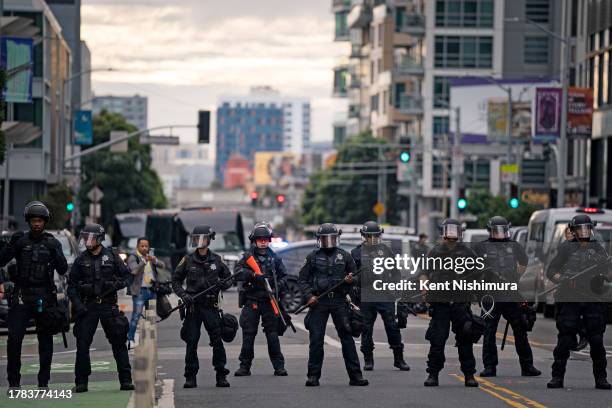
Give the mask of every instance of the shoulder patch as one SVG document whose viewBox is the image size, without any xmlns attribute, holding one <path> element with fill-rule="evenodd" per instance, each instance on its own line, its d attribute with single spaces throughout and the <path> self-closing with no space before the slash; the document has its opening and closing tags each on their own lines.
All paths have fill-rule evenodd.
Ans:
<svg viewBox="0 0 612 408">
<path fill-rule="evenodd" d="M 187 256 L 185 256 L 181 258 L 181 260 L 177 266 L 178 267 L 179 267 L 185 263 L 186 257 Z"/>
</svg>

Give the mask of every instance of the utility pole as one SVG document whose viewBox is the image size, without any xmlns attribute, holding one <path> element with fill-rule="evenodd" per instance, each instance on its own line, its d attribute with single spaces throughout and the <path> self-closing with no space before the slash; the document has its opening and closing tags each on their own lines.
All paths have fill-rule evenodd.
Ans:
<svg viewBox="0 0 612 408">
<path fill-rule="evenodd" d="M 506 89 L 508 95 L 507 98 L 507 136 L 508 145 L 506 162 L 508 166 L 512 164 L 512 153 L 513 143 L 512 126 L 513 112 L 512 89 L 510 85 Z M 510 198 L 512 189 L 511 188 L 512 181 L 509 176 L 506 185 L 506 192 L 508 197 Z"/>
<path fill-rule="evenodd" d="M 379 162 L 379 168 L 377 180 L 377 203 L 381 203 L 383 209 L 377 216 L 377 221 L 380 225 L 386 222 L 387 202 L 387 175 L 385 171 L 383 171 L 384 160 L 383 153 L 383 146 L 384 145 L 380 144 L 377 149 L 377 158 Z"/>
<path fill-rule="evenodd" d="M 453 143 L 451 161 L 451 173 L 452 177 L 451 182 L 451 210 L 450 212 L 451 218 L 458 219 L 458 213 L 457 202 L 459 198 L 460 170 L 460 161 L 461 147 L 460 145 L 461 139 L 460 107 L 458 106 L 454 108 L 456 125 L 455 126 L 455 131 L 453 139 Z"/>
<path fill-rule="evenodd" d="M 570 39 L 567 35 L 568 31 L 568 18 L 569 12 L 567 0 L 562 0 L 562 14 L 563 18 L 562 27 L 562 41 L 563 45 L 562 49 L 563 57 L 561 62 L 562 90 L 561 124 L 559 146 L 559 156 L 557 162 L 557 181 L 558 185 L 557 194 L 557 208 L 563 208 L 565 205 L 565 177 L 567 172 L 566 168 L 567 152 L 567 130 L 568 108 L 569 78 L 569 70 L 571 62 L 570 43 Z"/>
</svg>

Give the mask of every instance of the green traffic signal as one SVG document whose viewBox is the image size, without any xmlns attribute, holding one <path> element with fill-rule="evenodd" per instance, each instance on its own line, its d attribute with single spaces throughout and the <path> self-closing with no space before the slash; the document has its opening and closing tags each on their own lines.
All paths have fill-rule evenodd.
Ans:
<svg viewBox="0 0 612 408">
<path fill-rule="evenodd" d="M 457 205 L 458 209 L 462 210 L 466 209 L 468 204 L 467 199 L 463 198 L 461 198 L 457 200 Z"/>
<path fill-rule="evenodd" d="M 68 202 L 66 205 L 66 209 L 68 212 L 72 212 L 74 210 L 75 206 L 73 202 Z"/>
<path fill-rule="evenodd" d="M 405 151 L 401 152 L 399 157 L 401 162 L 406 163 L 408 163 L 410 160 L 411 156 L 409 152 L 408 151 Z"/>
<path fill-rule="evenodd" d="M 510 199 L 509 202 L 510 207 L 514 209 L 518 208 L 520 203 L 519 199 L 515 197 L 514 197 Z"/>
</svg>

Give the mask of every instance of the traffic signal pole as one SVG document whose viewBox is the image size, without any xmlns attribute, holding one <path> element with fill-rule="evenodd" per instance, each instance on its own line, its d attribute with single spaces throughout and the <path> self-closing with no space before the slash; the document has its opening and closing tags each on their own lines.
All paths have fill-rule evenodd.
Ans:
<svg viewBox="0 0 612 408">
<path fill-rule="evenodd" d="M 453 141 L 451 157 L 451 173 L 452 177 L 451 182 L 451 201 L 450 212 L 451 218 L 458 219 L 458 206 L 460 178 L 460 170 L 459 165 L 461 149 L 460 145 L 461 139 L 460 107 L 458 106 L 454 108 L 456 125 L 455 126 L 455 132 L 453 137 Z"/>
</svg>

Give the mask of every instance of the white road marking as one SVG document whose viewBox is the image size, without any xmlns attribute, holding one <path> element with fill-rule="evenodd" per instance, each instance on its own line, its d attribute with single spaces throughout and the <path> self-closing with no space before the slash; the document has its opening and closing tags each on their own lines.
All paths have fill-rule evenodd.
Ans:
<svg viewBox="0 0 612 408">
<path fill-rule="evenodd" d="M 162 393 L 157 405 L 158 408 L 175 408 L 174 399 L 174 379 L 163 379 Z"/>
<path fill-rule="evenodd" d="M 340 342 L 334 339 L 327 335 L 325 335 L 324 338 L 324 342 L 332 346 L 340 349 L 342 347 Z M 308 331 L 302 323 L 298 321 L 294 321 L 294 326 L 299 329 L 307 333 L 308 333 Z"/>
</svg>

